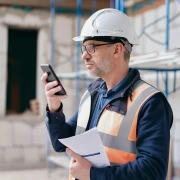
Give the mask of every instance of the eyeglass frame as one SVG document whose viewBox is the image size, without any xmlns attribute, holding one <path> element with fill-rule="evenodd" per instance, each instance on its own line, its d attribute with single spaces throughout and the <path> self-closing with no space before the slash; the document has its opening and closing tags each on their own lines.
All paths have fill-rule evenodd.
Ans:
<svg viewBox="0 0 180 180">
<path fill-rule="evenodd" d="M 110 44 L 114 44 L 117 42 L 108 42 L 110 43 L 98 44 L 92 44 L 82 45 L 81 48 L 81 52 L 83 55 L 85 51 L 90 55 L 94 54 L 95 53 L 95 49 L 97 46 L 101 46 Z M 89 53 L 86 47 L 86 46 L 90 45 L 92 46 L 94 51 L 92 52 L 94 53 Z M 82 49 L 84 46 L 84 52 Z"/>
</svg>

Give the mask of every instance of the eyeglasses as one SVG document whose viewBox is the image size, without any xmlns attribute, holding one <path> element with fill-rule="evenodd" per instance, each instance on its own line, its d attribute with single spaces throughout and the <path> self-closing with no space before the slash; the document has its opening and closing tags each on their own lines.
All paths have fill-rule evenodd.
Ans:
<svg viewBox="0 0 180 180">
<path fill-rule="evenodd" d="M 114 42 L 110 42 L 110 43 L 103 44 L 99 44 L 95 45 L 94 44 L 82 45 L 81 48 L 81 53 L 83 54 L 85 51 L 90 55 L 95 53 L 95 49 L 97 46 L 101 46 L 110 44 L 114 44 Z"/>
</svg>

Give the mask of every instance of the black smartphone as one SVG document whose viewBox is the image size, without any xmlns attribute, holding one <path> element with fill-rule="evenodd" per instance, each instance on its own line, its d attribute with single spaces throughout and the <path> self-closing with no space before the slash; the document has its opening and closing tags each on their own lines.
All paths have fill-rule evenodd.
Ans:
<svg viewBox="0 0 180 180">
<path fill-rule="evenodd" d="M 66 92 L 59 79 L 55 73 L 52 67 L 50 66 L 52 65 L 46 64 L 42 64 L 40 65 L 42 70 L 44 71 L 42 72 L 47 72 L 48 74 L 48 76 L 46 80 L 47 80 L 47 82 L 57 81 L 58 83 L 58 85 L 54 87 L 57 87 L 59 84 L 62 88 L 62 90 L 55 93 L 55 95 L 66 95 Z"/>
</svg>

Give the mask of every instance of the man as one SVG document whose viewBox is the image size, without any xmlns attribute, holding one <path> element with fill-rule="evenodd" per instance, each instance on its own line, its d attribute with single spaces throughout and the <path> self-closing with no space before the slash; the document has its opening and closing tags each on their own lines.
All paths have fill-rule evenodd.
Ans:
<svg viewBox="0 0 180 180">
<path fill-rule="evenodd" d="M 59 86 L 54 88 L 57 84 L 57 82 L 46 83 L 47 74 L 43 74 L 42 81 L 45 86 L 45 91 L 48 104 L 46 122 L 49 134 L 55 151 L 59 152 L 66 151 L 72 158 L 70 166 L 70 172 L 71 176 L 80 180 L 157 180 L 165 180 L 168 166 L 170 131 L 173 119 L 173 114 L 171 108 L 164 95 L 158 90 L 152 86 L 141 80 L 139 72 L 137 70 L 129 68 L 128 63 L 133 44 L 138 44 L 138 40 L 134 29 L 128 17 L 124 14 L 117 10 L 108 8 L 100 10 L 93 14 L 85 23 L 81 32 L 81 36 L 73 38 L 74 40 L 83 42 L 81 49 L 83 58 L 90 76 L 99 78 L 90 85 L 81 100 L 79 110 L 67 121 L 65 121 L 65 116 L 63 112 L 63 104 L 60 102 L 68 96 L 57 96 L 53 94 L 61 89 Z M 93 167 L 92 164 L 59 142 L 58 138 L 65 138 L 85 132 L 96 126 L 100 135 L 111 166 L 102 168 Z"/>
</svg>

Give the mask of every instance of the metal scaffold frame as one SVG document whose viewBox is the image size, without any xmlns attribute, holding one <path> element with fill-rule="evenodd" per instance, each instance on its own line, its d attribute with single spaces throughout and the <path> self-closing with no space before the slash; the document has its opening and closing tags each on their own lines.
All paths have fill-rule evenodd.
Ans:
<svg viewBox="0 0 180 180">
<path fill-rule="evenodd" d="M 165 44 L 165 51 L 168 52 L 169 50 L 169 46 L 170 28 L 170 22 L 176 19 L 180 14 L 180 13 L 179 13 L 172 18 L 170 20 L 170 0 L 165 0 L 166 6 L 166 15 L 161 17 L 153 22 L 144 27 L 140 35 L 139 36 L 140 39 L 142 35 L 144 35 L 152 41 L 159 44 L 164 46 Z M 156 82 L 157 87 L 159 87 L 159 76 L 158 76 L 160 72 L 163 73 L 165 73 L 165 80 L 164 82 L 165 86 L 165 90 L 163 91 L 168 99 L 169 94 L 176 92 L 179 88 L 180 87 L 176 87 L 176 74 L 180 69 L 179 67 L 170 67 L 166 68 L 162 67 L 155 68 L 150 66 L 151 67 L 144 67 L 140 66 L 140 68 L 137 64 L 136 68 L 139 70 L 146 71 L 151 71 L 156 72 L 157 76 L 156 80 L 157 84 Z M 159 41 L 153 38 L 146 33 L 146 29 L 157 23 L 166 18 L 166 32 L 165 43 Z M 173 72 L 174 74 L 174 78 L 173 83 L 174 81 L 174 86 L 173 91 L 169 91 L 169 73 L 170 73 Z M 178 1 L 179 2 L 180 4 L 180 1 Z M 147 61 L 148 63 L 148 60 Z"/>
</svg>

